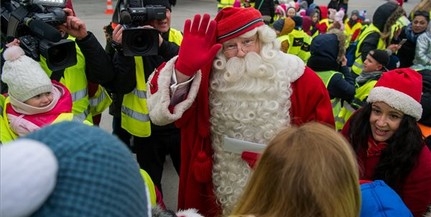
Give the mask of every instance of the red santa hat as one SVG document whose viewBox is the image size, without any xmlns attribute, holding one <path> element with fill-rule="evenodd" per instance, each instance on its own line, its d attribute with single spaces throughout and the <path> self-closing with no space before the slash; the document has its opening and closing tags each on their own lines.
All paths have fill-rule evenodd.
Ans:
<svg viewBox="0 0 431 217">
<path fill-rule="evenodd" d="M 390 106 L 396 109 L 401 111 L 405 114 L 409 115 L 419 120 L 422 114 L 422 107 L 420 103 L 421 99 L 422 91 L 422 78 L 421 74 L 414 70 L 409 68 L 400 68 L 383 73 L 381 77 L 378 81 L 375 86 L 370 92 L 366 102 L 370 103 L 379 101 L 384 102 Z"/>
<path fill-rule="evenodd" d="M 245 8 L 231 7 L 227 7 L 218 12 L 217 17 L 216 15 L 215 21 L 217 21 L 217 42 L 221 43 L 237 37 L 264 24 L 261 13 L 257 10 L 251 7 Z"/>
</svg>

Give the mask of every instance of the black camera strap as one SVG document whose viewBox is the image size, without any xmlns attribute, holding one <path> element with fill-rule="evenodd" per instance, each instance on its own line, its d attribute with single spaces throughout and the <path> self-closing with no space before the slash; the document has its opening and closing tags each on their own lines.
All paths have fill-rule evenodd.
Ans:
<svg viewBox="0 0 431 217">
<path fill-rule="evenodd" d="M 63 76 L 64 74 L 64 69 L 60 69 L 62 70 L 53 71 L 50 77 L 51 79 L 57 81 L 58 83 Z"/>
</svg>

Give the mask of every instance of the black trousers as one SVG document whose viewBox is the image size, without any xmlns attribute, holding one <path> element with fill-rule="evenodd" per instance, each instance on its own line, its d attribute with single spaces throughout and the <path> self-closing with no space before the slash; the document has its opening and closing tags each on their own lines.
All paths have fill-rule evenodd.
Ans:
<svg viewBox="0 0 431 217">
<path fill-rule="evenodd" d="M 152 129 L 151 136 L 147 137 L 139 137 L 133 136 L 125 130 L 121 128 L 121 118 L 113 118 L 113 134 L 117 135 L 136 155 L 137 160 L 141 169 L 145 170 L 150 176 L 152 180 L 161 192 L 163 193 L 161 183 L 165 160 L 167 155 L 169 155 L 172 161 L 177 174 L 179 174 L 180 168 L 180 129 L 169 127 L 157 127 Z"/>
</svg>

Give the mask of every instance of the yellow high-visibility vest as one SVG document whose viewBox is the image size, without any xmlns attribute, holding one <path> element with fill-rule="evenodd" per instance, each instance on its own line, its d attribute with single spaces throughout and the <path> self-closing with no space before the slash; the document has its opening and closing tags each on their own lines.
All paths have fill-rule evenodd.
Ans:
<svg viewBox="0 0 431 217">
<path fill-rule="evenodd" d="M 145 75 L 142 57 L 136 55 L 135 61 L 136 87 L 129 93 L 124 95 L 122 104 L 121 109 L 121 127 L 131 134 L 135 136 L 142 137 L 147 137 L 151 135 L 151 127 L 147 104 L 146 95 L 146 86 Z M 169 41 L 176 43 L 178 45 L 180 45 L 183 37 L 180 31 L 171 28 L 169 34 Z"/>
<path fill-rule="evenodd" d="M 72 96 L 73 106 L 72 111 L 76 119 L 83 121 L 86 120 L 93 123 L 92 116 L 90 112 L 90 103 L 88 93 L 88 87 L 87 78 L 85 72 L 86 69 L 85 58 L 77 44 L 76 47 L 77 63 L 73 66 L 64 69 L 64 74 L 59 82 L 66 86 L 70 92 Z M 51 76 L 52 72 L 47 65 L 46 60 L 42 55 L 41 57 L 40 65 L 49 76 Z M 69 37 L 70 40 L 75 40 L 75 38 Z"/>
<path fill-rule="evenodd" d="M 282 42 L 287 40 L 289 44 L 289 45 L 288 49 L 286 53 L 292 54 L 297 56 L 301 58 L 305 63 L 307 62 L 311 55 L 310 51 L 310 47 L 312 39 L 308 34 L 303 31 L 295 29 L 294 30 L 293 30 L 289 34 L 278 37 L 278 39 Z"/>
<path fill-rule="evenodd" d="M 362 57 L 360 52 L 360 48 L 365 38 L 370 34 L 374 32 L 376 32 L 380 33 L 380 31 L 377 27 L 372 24 L 371 24 L 366 28 L 365 28 L 361 34 L 360 34 L 356 50 L 355 55 L 355 61 L 352 66 L 352 72 L 353 72 L 357 75 L 358 75 L 362 72 L 363 68 L 363 64 Z M 382 50 L 386 49 L 386 45 L 385 41 L 381 38 L 380 37 L 376 49 L 382 49 Z"/>
<path fill-rule="evenodd" d="M 316 72 L 317 74 L 322 80 L 325 85 L 326 88 L 328 88 L 328 85 L 331 79 L 334 75 L 338 73 L 342 74 L 342 73 L 335 71 L 329 70 L 331 71 L 324 71 Z M 331 101 L 334 118 L 335 121 L 336 115 L 340 112 L 341 106 L 341 99 L 339 98 L 332 98 Z"/>
</svg>

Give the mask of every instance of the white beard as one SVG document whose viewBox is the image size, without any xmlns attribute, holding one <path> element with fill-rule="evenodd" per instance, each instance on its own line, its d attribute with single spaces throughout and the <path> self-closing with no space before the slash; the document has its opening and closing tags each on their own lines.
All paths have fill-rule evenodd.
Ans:
<svg viewBox="0 0 431 217">
<path fill-rule="evenodd" d="M 214 158 L 213 179 L 216 195 L 225 215 L 230 213 L 233 206 L 237 201 L 249 177 L 251 170 L 247 163 L 241 159 L 241 155 L 223 151 L 223 136 L 256 143 L 267 144 L 279 131 L 282 127 L 290 125 L 289 111 L 291 106 L 290 101 L 292 76 L 286 66 L 285 58 L 276 51 L 271 58 L 263 58 L 256 53 L 248 53 L 244 59 L 235 57 L 226 62 L 221 56 L 215 61 L 210 86 L 210 100 L 212 145 L 214 150 Z"/>
</svg>

